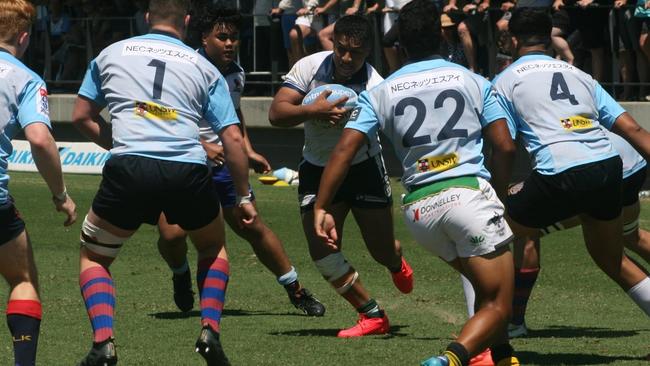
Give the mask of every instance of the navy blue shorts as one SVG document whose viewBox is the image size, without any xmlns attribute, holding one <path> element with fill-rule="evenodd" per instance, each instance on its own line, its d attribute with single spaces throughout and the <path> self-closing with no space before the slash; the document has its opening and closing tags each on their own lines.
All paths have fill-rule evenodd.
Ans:
<svg viewBox="0 0 650 366">
<path fill-rule="evenodd" d="M 639 198 L 639 193 L 643 186 L 645 182 L 646 178 L 646 167 L 644 166 L 643 168 L 631 175 L 623 179 L 622 184 L 622 206 L 630 206 L 638 202 Z"/>
<path fill-rule="evenodd" d="M 25 224 L 14 204 L 13 198 L 10 197 L 5 203 L 0 205 L 0 245 L 3 245 L 19 236 L 25 229 Z"/>
<path fill-rule="evenodd" d="M 160 213 L 165 213 L 169 224 L 177 224 L 186 231 L 199 229 L 210 223 L 218 216 L 220 208 L 218 195 L 211 181 L 210 171 L 206 165 L 162 160 L 133 155 L 120 155 L 111 157 L 103 168 L 101 184 L 92 204 L 93 211 L 100 217 L 125 230 L 135 230 L 143 223 L 157 225 Z"/>
<path fill-rule="evenodd" d="M 524 182 L 511 187 L 506 202 L 507 211 L 511 218 L 520 224 L 533 228 L 545 228 L 556 223 L 580 214 L 586 214 L 598 220 L 607 221 L 612 220 L 620 215 L 622 207 L 622 161 L 618 155 L 604 160 L 577 166 L 555 175 L 544 175 L 534 171 L 530 175 Z"/>
<path fill-rule="evenodd" d="M 236 193 L 232 177 L 226 165 L 217 166 L 212 168 L 212 181 L 220 200 L 221 206 L 225 208 L 230 208 L 235 206 L 236 197 Z M 249 192 L 252 196 L 252 200 L 256 199 L 249 185 Z"/>
</svg>

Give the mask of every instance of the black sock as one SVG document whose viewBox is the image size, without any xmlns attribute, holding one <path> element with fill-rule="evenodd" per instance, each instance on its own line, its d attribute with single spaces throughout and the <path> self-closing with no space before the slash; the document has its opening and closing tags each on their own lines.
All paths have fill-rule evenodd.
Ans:
<svg viewBox="0 0 650 366">
<path fill-rule="evenodd" d="M 363 313 L 370 318 L 381 318 L 384 316 L 384 312 L 379 307 L 377 303 L 374 299 L 370 299 L 367 303 L 356 309 L 359 313 Z"/>
<path fill-rule="evenodd" d="M 291 295 L 294 295 L 300 288 L 300 284 L 298 280 L 286 285 L 284 285 L 285 290 Z"/>
<path fill-rule="evenodd" d="M 506 358 L 512 357 L 514 351 L 512 347 L 509 343 L 505 343 L 503 344 L 497 345 L 490 347 L 491 352 L 493 360 L 494 360 L 495 364 L 502 360 Z"/>
<path fill-rule="evenodd" d="M 451 342 L 447 347 L 445 354 L 450 361 L 452 361 L 451 365 L 455 365 L 459 363 L 461 366 L 465 366 L 469 365 L 469 354 L 465 347 L 461 344 L 457 342 Z M 455 360 L 451 360 L 451 357 L 450 353 L 458 359 Z"/>
<path fill-rule="evenodd" d="M 7 323 L 13 338 L 14 353 L 16 365 L 27 366 L 35 365 L 36 354 L 40 325 L 40 320 L 32 317 L 20 314 L 9 314 L 7 317 Z"/>
</svg>

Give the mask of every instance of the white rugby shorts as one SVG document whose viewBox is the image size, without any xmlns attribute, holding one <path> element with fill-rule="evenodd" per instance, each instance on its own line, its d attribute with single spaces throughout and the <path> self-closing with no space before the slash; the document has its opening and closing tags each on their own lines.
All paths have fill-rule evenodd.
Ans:
<svg viewBox="0 0 650 366">
<path fill-rule="evenodd" d="M 417 242 L 429 251 L 448 262 L 452 261 L 458 257 L 465 258 L 485 255 L 493 252 L 498 248 L 511 242 L 513 234 L 504 217 L 504 206 L 489 183 L 481 178 L 477 178 L 479 190 L 466 187 L 451 187 L 408 204 L 402 206 L 403 216 L 407 226 Z"/>
</svg>

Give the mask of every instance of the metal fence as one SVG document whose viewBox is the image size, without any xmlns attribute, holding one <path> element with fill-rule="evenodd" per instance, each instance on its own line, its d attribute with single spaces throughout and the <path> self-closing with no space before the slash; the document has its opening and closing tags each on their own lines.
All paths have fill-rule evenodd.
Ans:
<svg viewBox="0 0 650 366">
<path fill-rule="evenodd" d="M 52 92 L 76 92 L 82 80 L 86 66 L 104 47 L 113 42 L 140 34 L 142 27 L 142 20 L 135 17 L 110 17 L 106 18 L 71 18 L 72 30 L 64 35 L 53 35 L 48 26 L 36 27 L 32 34 L 32 45 L 25 57 L 29 66 L 46 80 Z M 246 95 L 266 96 L 273 95 L 282 81 L 281 76 L 288 71 L 288 63 L 283 44 L 281 27 L 278 19 L 274 19 L 266 14 L 244 14 L 240 38 L 239 62 L 246 71 L 247 82 Z M 495 23 L 503 13 L 499 8 L 490 8 L 483 16 L 475 35 L 484 76 L 493 77 L 497 71 L 498 66 Z M 607 77 L 603 83 L 614 96 L 620 93 L 620 86 L 629 86 L 650 85 L 650 83 L 621 83 L 617 44 L 611 40 L 606 58 L 610 65 Z M 387 69 L 383 57 L 380 37 L 376 36 L 369 62 L 385 75 Z M 619 37 L 615 19 L 617 10 L 612 10 L 609 19 L 609 31 L 613 40 Z M 381 26 L 381 14 L 370 14 L 369 18 L 375 28 L 377 36 L 383 34 Z"/>
</svg>

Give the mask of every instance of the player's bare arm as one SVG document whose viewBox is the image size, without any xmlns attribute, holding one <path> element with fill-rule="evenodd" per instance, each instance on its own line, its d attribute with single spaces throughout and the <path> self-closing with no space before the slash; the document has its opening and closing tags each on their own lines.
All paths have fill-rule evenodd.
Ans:
<svg viewBox="0 0 650 366">
<path fill-rule="evenodd" d="M 244 150 L 242 137 L 239 126 L 235 124 L 227 126 L 219 132 L 221 140 L 223 143 L 227 166 L 231 173 L 234 182 L 237 199 L 237 204 L 234 211 L 240 225 L 248 225 L 253 223 L 257 215 L 254 205 L 252 204 L 249 192 L 248 173 L 248 160 Z"/>
<path fill-rule="evenodd" d="M 57 211 L 62 212 L 68 216 L 64 224 L 66 226 L 72 225 L 76 220 L 77 215 L 75 202 L 71 199 L 67 192 L 63 178 L 60 159 L 56 144 L 47 126 L 42 123 L 32 123 L 24 128 L 25 135 L 30 144 L 33 157 L 38 170 L 48 186 L 52 194 L 54 203 Z"/>
<path fill-rule="evenodd" d="M 638 124 L 634 118 L 629 113 L 625 112 L 617 118 L 611 130 L 626 139 L 646 160 L 650 159 L 650 133 Z"/>
<path fill-rule="evenodd" d="M 335 228 L 335 223 L 333 218 L 326 212 L 340 186 L 345 178 L 349 168 L 356 154 L 363 145 L 367 143 L 367 139 L 365 135 L 359 131 L 352 129 L 344 129 L 340 139 L 331 154 L 321 178 L 316 202 L 314 206 L 314 223 L 317 236 L 329 245 L 334 247 L 338 237 Z"/>
<path fill-rule="evenodd" d="M 86 137 L 101 147 L 107 150 L 111 149 L 113 144 L 111 127 L 103 118 L 100 113 L 103 108 L 92 101 L 82 96 L 78 96 L 75 103 L 72 119 L 74 126 Z"/>
<path fill-rule="evenodd" d="M 492 150 L 491 161 L 489 165 L 492 176 L 491 182 L 499 198 L 504 202 L 507 195 L 507 188 L 510 178 L 514 162 L 516 147 L 509 132 L 505 119 L 500 119 L 483 128 L 485 138 L 491 142 Z"/>
<path fill-rule="evenodd" d="M 272 125 L 278 127 L 291 127 L 296 126 L 308 120 L 324 120 L 334 124 L 340 122 L 344 117 L 348 109 L 336 107 L 346 102 L 348 97 L 343 97 L 332 103 L 326 100 L 332 91 L 324 91 L 312 104 L 306 105 L 300 105 L 304 96 L 297 91 L 290 88 L 285 87 L 280 89 L 274 98 L 269 111 L 269 120 Z"/>
<path fill-rule="evenodd" d="M 241 130 L 243 138 L 244 148 L 247 155 L 252 168 L 257 173 L 267 173 L 271 171 L 271 166 L 267 159 L 262 155 L 256 152 L 253 148 L 249 138 L 244 117 L 241 109 L 235 109 L 241 125 Z"/>
</svg>

